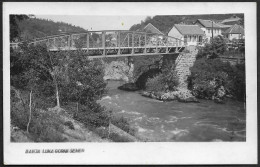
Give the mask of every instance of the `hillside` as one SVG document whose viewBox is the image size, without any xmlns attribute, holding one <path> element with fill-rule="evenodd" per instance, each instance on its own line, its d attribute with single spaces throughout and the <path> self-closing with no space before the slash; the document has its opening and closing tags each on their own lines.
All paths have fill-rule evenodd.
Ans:
<svg viewBox="0 0 260 167">
<path fill-rule="evenodd" d="M 78 32 L 82 32 L 86 31 L 86 30 L 80 27 L 72 25 L 67 23 L 61 22 L 55 22 L 51 20 L 35 18 L 31 18 L 20 21 L 19 23 L 18 23 L 20 31 L 20 36 L 22 40 L 29 40 L 34 38 L 38 38 L 52 35 L 56 35 L 62 33 Z"/>
<path fill-rule="evenodd" d="M 198 19 L 208 19 L 216 21 L 220 21 L 229 18 L 235 14 L 211 14 L 207 15 L 159 15 L 152 17 L 154 18 L 148 17 L 143 21 L 141 21 L 141 23 L 133 25 L 130 29 L 132 31 L 134 31 L 143 28 L 149 23 L 153 24 L 156 27 L 162 32 L 164 33 L 168 33 L 171 28 L 172 28 L 174 24 L 182 23 L 182 22 L 186 24 L 192 24 Z M 242 14 L 237 14 L 235 15 L 241 18 L 244 19 L 244 15 Z"/>
</svg>

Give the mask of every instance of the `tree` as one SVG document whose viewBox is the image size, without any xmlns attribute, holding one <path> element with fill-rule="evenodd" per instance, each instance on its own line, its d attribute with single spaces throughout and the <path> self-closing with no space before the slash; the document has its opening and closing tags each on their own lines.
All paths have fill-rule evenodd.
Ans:
<svg viewBox="0 0 260 167">
<path fill-rule="evenodd" d="M 207 43 L 205 46 L 205 47 L 200 48 L 198 53 L 197 58 L 207 57 L 210 58 L 214 58 L 218 57 L 218 56 L 223 54 L 227 49 L 227 47 L 225 39 L 221 36 L 217 36 L 215 37 L 214 37 L 211 43 Z"/>
<path fill-rule="evenodd" d="M 9 20 L 10 18 L 9 22 L 10 20 L 10 41 L 15 41 L 15 39 L 19 39 L 20 37 L 20 33 L 21 33 L 18 23 L 23 20 L 29 19 L 30 18 L 26 15 L 10 15 Z"/>
<path fill-rule="evenodd" d="M 95 104 L 97 100 L 99 100 L 106 91 L 106 84 L 103 79 L 104 73 L 104 68 L 100 60 L 89 60 L 87 56 L 85 55 L 83 51 L 78 51 L 76 52 L 68 54 L 70 55 L 68 62 L 68 76 L 69 80 L 68 82 L 64 82 L 61 86 L 61 96 L 63 100 L 68 102 L 69 101 L 76 102 L 82 105 L 86 105 L 92 109 L 97 104 Z"/>
<path fill-rule="evenodd" d="M 56 104 L 58 108 L 60 108 L 59 87 L 59 82 L 62 82 L 62 75 L 59 74 L 62 66 L 61 56 L 48 52 L 46 46 L 29 46 L 26 42 L 20 45 L 19 57 L 14 66 L 21 66 L 22 72 L 17 74 L 16 77 L 11 77 L 11 79 L 16 78 L 16 80 L 21 80 L 25 81 L 25 85 L 24 89 L 46 96 L 51 96 L 55 91 L 56 97 Z M 15 84 L 15 81 L 11 82 L 11 83 Z"/>
</svg>

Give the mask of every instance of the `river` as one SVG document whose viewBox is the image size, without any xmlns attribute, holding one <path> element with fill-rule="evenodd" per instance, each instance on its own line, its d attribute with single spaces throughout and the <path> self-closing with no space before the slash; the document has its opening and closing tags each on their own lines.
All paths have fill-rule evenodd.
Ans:
<svg viewBox="0 0 260 167">
<path fill-rule="evenodd" d="M 138 91 L 134 92 L 129 92 L 116 89 L 125 82 L 121 81 L 108 81 L 108 94 L 101 99 L 99 103 L 107 108 L 112 109 L 114 114 L 119 116 L 123 116 L 128 119 L 130 123 L 136 130 L 136 136 L 137 136 L 148 141 L 159 141 L 163 142 L 176 141 L 190 141 L 194 142 L 201 141 L 199 142 L 208 141 L 246 141 L 246 115 L 244 103 L 231 100 L 229 100 L 224 104 L 217 104 L 209 100 L 200 100 L 200 103 L 183 103 L 175 101 L 165 102 L 160 101 L 141 96 Z"/>
</svg>

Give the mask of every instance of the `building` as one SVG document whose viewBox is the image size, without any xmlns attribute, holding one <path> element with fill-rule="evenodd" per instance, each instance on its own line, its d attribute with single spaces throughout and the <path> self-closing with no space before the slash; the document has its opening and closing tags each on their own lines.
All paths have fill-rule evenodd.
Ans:
<svg viewBox="0 0 260 167">
<path fill-rule="evenodd" d="M 217 22 L 219 23 L 216 23 L 220 28 L 221 26 L 221 30 L 223 36 L 223 32 L 224 32 L 232 26 L 233 25 L 227 25 L 221 23 L 221 22 Z"/>
<path fill-rule="evenodd" d="M 205 34 L 205 41 L 208 42 L 209 42 L 212 37 L 212 30 L 213 32 L 213 37 L 217 36 L 222 35 L 222 27 L 221 27 L 217 24 L 214 22 L 210 20 L 205 20 L 199 19 L 194 23 L 197 25 L 202 29 Z"/>
<path fill-rule="evenodd" d="M 244 39 L 244 28 L 241 26 L 236 24 L 232 26 L 224 32 L 223 33 L 224 37 L 228 38 L 229 40 L 238 39 Z"/>
<path fill-rule="evenodd" d="M 168 36 L 170 36 L 181 39 L 184 41 L 184 44 L 191 45 L 197 45 L 203 42 L 205 35 L 202 29 L 197 25 L 191 25 L 179 24 L 175 24 L 171 30 L 169 31 Z"/>
<path fill-rule="evenodd" d="M 154 33 L 164 35 L 160 30 L 153 25 L 153 24 L 150 23 L 148 24 L 143 28 L 136 31 L 140 31 L 150 33 Z"/>
<path fill-rule="evenodd" d="M 233 16 L 229 18 L 222 21 L 221 23 L 227 25 L 229 25 L 240 24 L 241 22 L 243 20 L 235 15 L 233 15 Z"/>
<path fill-rule="evenodd" d="M 149 33 L 153 34 L 148 36 L 151 38 L 148 38 L 147 45 L 151 45 L 152 46 L 157 44 L 157 43 L 159 39 L 159 43 L 162 42 L 163 36 L 164 34 L 157 28 L 152 24 L 151 23 L 147 24 L 144 28 L 136 30 L 138 31 L 147 32 L 145 33 Z M 160 34 L 158 35 L 152 35 L 154 34 Z"/>
</svg>

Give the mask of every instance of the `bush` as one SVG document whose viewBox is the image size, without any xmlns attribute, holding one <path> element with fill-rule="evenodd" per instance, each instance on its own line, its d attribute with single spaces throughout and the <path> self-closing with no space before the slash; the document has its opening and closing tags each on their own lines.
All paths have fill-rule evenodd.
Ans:
<svg viewBox="0 0 260 167">
<path fill-rule="evenodd" d="M 63 124 L 68 127 L 70 127 L 68 128 L 74 130 L 75 129 L 73 123 L 71 121 L 67 121 Z"/>
<path fill-rule="evenodd" d="M 111 122 L 113 124 L 126 132 L 133 136 L 135 136 L 136 130 L 132 127 L 131 127 L 129 122 L 126 118 L 122 117 L 114 117 L 116 116 L 112 117 Z"/>
<path fill-rule="evenodd" d="M 146 83 L 146 90 L 149 91 L 164 91 L 166 88 L 166 86 L 163 82 L 163 74 L 158 74 L 158 75 L 152 78 L 149 78 Z"/>
<path fill-rule="evenodd" d="M 79 111 L 78 113 L 74 113 L 74 119 L 78 120 L 78 121 L 83 123 L 86 126 L 92 128 L 102 127 L 101 126 L 107 127 L 109 123 L 109 113 L 108 111 L 104 111 L 106 110 L 98 104 L 95 105 L 97 106 L 92 106 L 92 109 L 88 108 L 90 107 L 84 106 L 85 105 L 80 106 Z"/>
<path fill-rule="evenodd" d="M 235 97 L 239 100 L 244 100 L 245 92 L 245 72 L 244 65 L 240 65 L 232 66 L 227 62 L 223 62 L 218 59 L 210 59 L 202 58 L 197 60 L 191 68 L 191 74 L 188 78 L 188 87 L 196 97 L 201 98 L 207 99 L 211 99 L 214 94 L 216 94 L 217 90 L 223 85 L 227 93 Z"/>
<path fill-rule="evenodd" d="M 169 91 L 175 91 L 178 85 L 179 85 L 179 81 L 177 73 L 175 70 L 175 67 L 177 67 L 173 64 L 168 64 L 167 66 L 162 69 L 162 83 L 166 86 L 166 90 Z"/>
<path fill-rule="evenodd" d="M 64 131 L 63 126 L 64 122 L 61 120 L 59 115 L 54 113 L 48 112 L 48 111 L 43 113 L 35 112 L 33 114 L 32 120 L 29 132 L 35 137 L 35 141 L 54 142 L 62 142 L 66 140 L 62 135 L 63 131 Z"/>
<path fill-rule="evenodd" d="M 53 142 L 60 142 L 65 140 L 61 134 L 63 131 L 63 123 L 58 114 L 48 112 L 48 111 L 42 109 L 49 107 L 49 104 L 45 103 L 43 99 L 38 97 L 33 97 L 32 110 L 32 114 L 31 121 L 29 125 L 29 132 L 34 139 L 34 141 Z M 11 89 L 11 124 L 15 126 L 20 127 L 18 128 L 25 131 L 27 130 L 27 126 L 29 119 L 29 93 L 27 92 L 22 92 L 18 98 L 17 95 L 17 90 L 13 89 Z M 42 108 L 41 110 L 38 108 Z"/>
<path fill-rule="evenodd" d="M 215 58 L 219 56 L 217 55 L 222 55 L 227 49 L 227 47 L 225 39 L 221 36 L 218 36 L 213 38 L 213 41 L 209 42 L 211 43 L 207 43 L 206 42 L 205 47 L 200 47 L 197 55 L 197 58 L 205 58 L 209 56 L 209 58 Z"/>
</svg>

